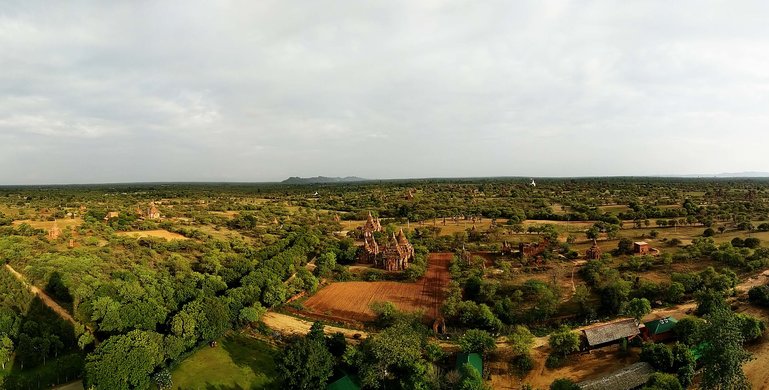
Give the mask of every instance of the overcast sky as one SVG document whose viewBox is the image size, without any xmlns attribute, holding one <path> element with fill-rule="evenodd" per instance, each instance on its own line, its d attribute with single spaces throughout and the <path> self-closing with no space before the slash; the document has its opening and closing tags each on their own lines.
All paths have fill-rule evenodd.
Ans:
<svg viewBox="0 0 769 390">
<path fill-rule="evenodd" d="M 535 176 L 636 175 L 769 171 L 769 2 L 763 1 L 371 1 L 67 1 L 0 0 L 0 184 L 160 181 L 271 181 L 293 176 L 355 176 L 379 178 L 483 176 Z"/>
</svg>

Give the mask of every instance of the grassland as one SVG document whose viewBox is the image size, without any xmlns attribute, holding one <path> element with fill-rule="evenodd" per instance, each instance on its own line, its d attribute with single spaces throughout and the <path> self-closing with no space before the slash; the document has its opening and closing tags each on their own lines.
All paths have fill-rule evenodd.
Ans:
<svg viewBox="0 0 769 390">
<path fill-rule="evenodd" d="M 276 375 L 275 370 L 274 356 L 276 352 L 270 345 L 243 334 L 234 334 L 219 340 L 217 347 L 202 347 L 172 371 L 173 389 L 271 389 Z"/>
</svg>

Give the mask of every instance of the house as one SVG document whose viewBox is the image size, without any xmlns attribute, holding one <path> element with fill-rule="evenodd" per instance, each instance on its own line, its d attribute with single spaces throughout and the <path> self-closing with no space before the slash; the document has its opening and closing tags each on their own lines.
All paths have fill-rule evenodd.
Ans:
<svg viewBox="0 0 769 390">
<path fill-rule="evenodd" d="M 673 331 L 677 323 L 676 319 L 671 316 L 651 321 L 644 323 L 641 328 L 641 332 L 645 340 L 651 340 L 655 342 L 670 340 L 676 337 Z"/>
<path fill-rule="evenodd" d="M 634 242 L 633 245 L 633 253 L 639 255 L 646 255 L 651 253 L 651 249 L 648 243 L 646 242 L 641 241 L 639 242 Z"/>
<path fill-rule="evenodd" d="M 583 342 L 583 350 L 600 348 L 611 344 L 618 343 L 623 339 L 631 340 L 640 334 L 638 323 L 635 319 L 630 318 L 599 326 L 583 330 L 582 332 Z"/>
<path fill-rule="evenodd" d="M 327 386 L 326 390 L 359 390 L 361 387 L 348 375 L 346 375 L 331 383 Z"/>
<path fill-rule="evenodd" d="M 639 388 L 646 383 L 654 372 L 654 370 L 650 364 L 645 362 L 639 362 L 621 369 L 615 372 L 601 378 L 581 382 L 576 385 L 585 390 L 629 390 Z"/>
<path fill-rule="evenodd" d="M 119 216 L 119 212 L 111 211 L 112 212 L 108 212 L 104 218 L 104 221 L 107 222 L 111 219 L 114 218 L 118 218 Z"/>
<path fill-rule="evenodd" d="M 476 353 L 459 353 L 457 356 L 455 367 L 458 372 L 462 372 L 462 367 L 466 364 L 468 364 L 478 371 L 479 374 L 483 375 L 483 360 L 480 354 Z"/>
</svg>

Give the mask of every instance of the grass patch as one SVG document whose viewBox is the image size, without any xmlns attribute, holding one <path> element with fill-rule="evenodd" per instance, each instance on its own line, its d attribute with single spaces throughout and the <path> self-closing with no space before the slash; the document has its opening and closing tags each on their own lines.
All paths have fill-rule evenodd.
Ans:
<svg viewBox="0 0 769 390">
<path fill-rule="evenodd" d="M 219 340 L 217 347 L 212 348 L 207 346 L 203 347 L 180 364 L 172 373 L 173 384 L 175 389 L 265 389 L 273 387 L 276 373 L 274 359 L 276 352 L 271 346 L 261 341 L 239 334 L 234 334 Z"/>
</svg>

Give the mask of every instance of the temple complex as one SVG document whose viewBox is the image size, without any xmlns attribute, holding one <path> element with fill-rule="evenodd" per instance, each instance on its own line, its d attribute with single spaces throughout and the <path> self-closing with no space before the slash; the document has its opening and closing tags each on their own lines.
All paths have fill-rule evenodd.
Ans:
<svg viewBox="0 0 769 390">
<path fill-rule="evenodd" d="M 388 238 L 384 245 L 380 245 L 376 240 L 374 236 L 374 232 L 381 232 L 382 228 L 379 219 L 374 217 L 369 213 L 367 220 L 363 227 L 363 233 L 362 260 L 389 271 L 400 271 L 406 269 L 414 257 L 414 248 L 409 242 L 405 234 L 402 229 L 397 233 Z"/>
</svg>

